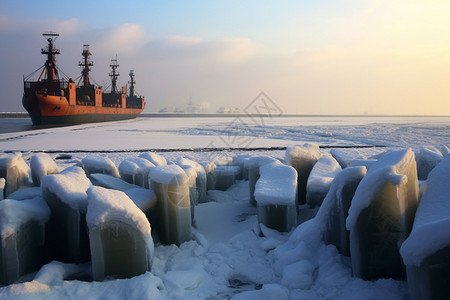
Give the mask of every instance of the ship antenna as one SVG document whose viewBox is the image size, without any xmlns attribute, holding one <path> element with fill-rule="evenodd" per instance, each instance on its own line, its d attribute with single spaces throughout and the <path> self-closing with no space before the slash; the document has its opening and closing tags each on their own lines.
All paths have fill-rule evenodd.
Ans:
<svg viewBox="0 0 450 300">
<path fill-rule="evenodd" d="M 134 70 L 130 70 L 129 77 L 130 75 L 130 82 L 129 80 L 130 86 L 130 95 L 128 96 L 132 97 L 135 96 L 135 92 L 134 85 L 136 82 L 134 79 L 135 73 L 134 75 Z"/>
<path fill-rule="evenodd" d="M 47 38 L 48 45 L 46 49 L 41 49 L 41 54 L 47 55 L 47 59 L 45 63 L 44 68 L 41 73 L 38 80 L 39 82 L 45 73 L 44 80 L 49 81 L 58 81 L 59 79 L 58 72 L 56 66 L 56 60 L 55 55 L 59 55 L 61 50 L 54 48 L 54 43 L 59 35 L 58 33 L 51 32 L 47 32 L 42 35 Z"/>
<path fill-rule="evenodd" d="M 117 79 L 120 74 L 118 73 L 117 69 L 119 66 L 117 62 L 117 56 L 116 54 L 116 58 L 111 60 L 110 66 L 112 69 L 112 70 L 109 75 L 111 78 L 111 82 L 112 86 L 111 87 L 111 91 L 112 93 L 116 93 L 117 91 Z"/>
<path fill-rule="evenodd" d="M 83 80 L 83 85 L 86 87 L 91 85 L 89 77 L 90 67 L 93 66 L 93 62 L 91 61 L 90 60 L 91 53 L 89 49 L 89 45 L 83 45 L 83 50 L 82 54 L 83 58 L 83 61 L 79 62 L 79 66 L 83 68 L 81 72 Z"/>
</svg>

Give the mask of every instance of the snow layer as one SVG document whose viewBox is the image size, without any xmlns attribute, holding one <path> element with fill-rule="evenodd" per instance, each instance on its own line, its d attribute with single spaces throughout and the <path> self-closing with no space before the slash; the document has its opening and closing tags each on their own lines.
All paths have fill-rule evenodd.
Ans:
<svg viewBox="0 0 450 300">
<path fill-rule="evenodd" d="M 295 202 L 297 190 L 297 172 L 293 167 L 285 165 L 278 161 L 273 163 L 264 165 L 265 166 L 260 167 L 260 177 L 256 184 L 254 195 L 258 205 L 295 205 Z"/>
<path fill-rule="evenodd" d="M 150 172 L 149 177 L 151 181 L 154 181 L 159 183 L 180 185 L 185 184 L 188 178 L 184 170 L 180 166 L 176 165 L 168 165 L 164 166 L 159 166 L 151 169 Z"/>
<path fill-rule="evenodd" d="M 131 175 L 139 173 L 144 173 L 149 171 L 151 167 L 154 167 L 155 165 L 149 161 L 143 158 L 139 157 L 135 157 L 131 158 L 128 158 L 122 161 L 122 162 L 119 166 L 118 170 L 121 175 L 124 174 Z"/>
<path fill-rule="evenodd" d="M 450 246 L 450 232 L 448 229 L 450 225 L 450 203 L 449 199 L 450 189 L 449 181 L 450 175 L 450 156 L 447 155 L 445 159 L 430 172 L 426 185 L 426 190 L 419 204 L 416 214 L 411 234 L 405 241 L 400 248 L 400 252 L 406 265 L 419 266 L 425 258 L 439 250 L 444 248 Z"/>
<path fill-rule="evenodd" d="M 73 166 L 75 167 L 70 167 L 57 174 L 43 176 L 40 184 L 45 197 L 45 191 L 53 192 L 60 200 L 70 206 L 73 210 L 86 211 L 87 203 L 87 196 L 86 191 L 92 185 L 82 168 Z"/>
</svg>

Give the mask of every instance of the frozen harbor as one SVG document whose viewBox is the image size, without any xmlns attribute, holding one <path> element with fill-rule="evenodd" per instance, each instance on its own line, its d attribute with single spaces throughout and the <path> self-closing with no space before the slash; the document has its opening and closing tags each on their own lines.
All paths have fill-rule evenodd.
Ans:
<svg viewBox="0 0 450 300">
<path fill-rule="evenodd" d="M 195 224 L 192 228 L 192 239 L 177 246 L 155 243 L 150 272 L 128 279 L 87 280 L 92 268 L 90 264 L 66 264 L 55 261 L 42 267 L 39 271 L 27 274 L 13 284 L 0 288 L 0 297 L 7 299 L 65 299 L 94 298 L 117 299 L 289 299 L 409 299 L 408 283 L 401 279 L 363 280 L 352 275 L 352 262 L 350 258 L 339 253 L 337 248 L 320 240 L 320 220 L 326 216 L 322 213 L 316 221 L 300 225 L 288 232 L 280 232 L 258 224 L 258 211 L 250 203 L 249 180 L 238 179 L 226 190 L 208 190 L 207 201 L 195 206 Z M 128 121 L 80 125 L 0 134 L 0 152 L 21 152 L 25 162 L 37 152 L 47 152 L 54 158 L 60 169 L 80 165 L 93 154 L 107 158 L 117 166 L 128 159 L 138 157 L 142 152 L 154 151 L 170 162 L 176 162 L 182 157 L 199 162 L 218 160 L 226 161 L 238 155 L 250 157 L 264 155 L 281 160 L 285 159 L 286 147 L 310 142 L 318 144 L 323 155 L 332 154 L 342 166 L 352 161 L 369 161 L 388 150 L 402 150 L 410 148 L 417 154 L 424 147 L 446 154 L 450 145 L 450 117 L 295 117 L 261 118 L 238 117 L 232 118 L 142 118 Z M 301 223 L 316 212 L 302 204 L 298 217 Z M 268 195 L 265 188 L 258 186 L 257 190 L 262 192 L 260 199 Z M 335 187 L 327 187 L 334 191 Z"/>
</svg>

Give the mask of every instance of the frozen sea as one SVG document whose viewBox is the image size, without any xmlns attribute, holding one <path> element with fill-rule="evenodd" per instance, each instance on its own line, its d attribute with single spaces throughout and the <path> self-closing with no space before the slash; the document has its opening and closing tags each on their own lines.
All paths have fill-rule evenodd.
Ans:
<svg viewBox="0 0 450 300">
<path fill-rule="evenodd" d="M 262 238 L 257 223 L 256 210 L 249 205 L 248 182 L 239 181 L 226 191 L 213 191 L 208 194 L 210 202 L 198 205 L 195 212 L 197 227 L 193 233 L 193 240 L 178 246 L 156 245 L 152 271 L 130 279 L 90 282 L 66 279 L 77 273 L 88 272 L 90 265 L 69 265 L 53 262 L 45 266 L 37 273 L 29 274 L 14 284 L 0 288 L 0 299 L 230 299 L 409 299 L 407 282 L 390 279 L 366 281 L 353 277 L 349 258 L 340 255 L 334 246 L 308 245 L 307 240 L 298 240 L 293 244 L 292 234 L 298 230 L 288 233 L 280 233 L 266 228 Z M 51 128 L 30 129 L 26 123 L 22 130 L 2 130 L 0 134 L 0 152 L 21 151 L 26 159 L 35 152 L 47 152 L 57 159 L 60 168 L 76 164 L 85 156 L 93 153 L 111 158 L 117 166 L 125 158 L 138 156 L 141 152 L 154 151 L 171 160 L 184 156 L 199 161 L 206 161 L 222 156 L 232 157 L 241 154 L 257 155 L 262 153 L 283 159 L 286 146 L 316 142 L 324 153 L 334 148 L 339 149 L 342 157 L 365 159 L 391 149 L 431 147 L 447 150 L 450 145 L 450 117 L 400 117 L 348 116 L 258 117 L 240 116 L 234 117 L 159 118 L 143 117 L 132 120 Z M 298 272 L 298 282 L 287 282 L 282 279 L 294 272 Z"/>
</svg>

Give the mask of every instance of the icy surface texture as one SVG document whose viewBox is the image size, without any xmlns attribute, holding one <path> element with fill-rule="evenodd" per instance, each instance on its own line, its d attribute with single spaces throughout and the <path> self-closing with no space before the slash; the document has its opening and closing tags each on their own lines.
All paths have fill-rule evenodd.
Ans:
<svg viewBox="0 0 450 300">
<path fill-rule="evenodd" d="M 346 226 L 350 231 L 350 239 L 352 266 L 354 275 L 364 279 L 391 278 L 403 278 L 404 274 L 399 249 L 402 243 L 410 233 L 418 203 L 418 187 L 417 170 L 414 153 L 410 148 L 406 150 L 392 151 L 386 152 L 369 170 L 366 175 L 361 181 L 356 191 L 349 210 L 349 215 L 346 222 Z"/>
<path fill-rule="evenodd" d="M 150 168 L 154 167 L 155 165 L 146 159 L 138 157 L 134 157 L 132 158 L 128 158 L 122 161 L 119 166 L 119 173 L 121 178 L 125 181 L 129 183 L 138 185 L 145 188 L 149 188 L 149 181 L 148 176 Z"/>
<path fill-rule="evenodd" d="M 92 267 L 94 280 L 100 281 L 109 276 L 119 278 L 128 278 L 145 273 L 150 270 L 152 257 L 154 250 L 153 240 L 151 236 L 151 227 L 145 215 L 132 201 L 124 192 L 107 189 L 100 187 L 92 187 L 87 191 L 88 197 L 88 206 L 86 218 L 89 230 L 89 234 L 92 262 Z"/>
<path fill-rule="evenodd" d="M 298 200 L 299 204 L 306 204 L 306 191 L 307 181 L 310 173 L 314 165 L 321 156 L 318 144 L 306 143 L 302 146 L 293 146 L 287 147 L 285 154 L 285 163 L 295 168 L 298 174 Z"/>
<path fill-rule="evenodd" d="M 0 178 L 5 178 L 4 199 L 13 192 L 21 188 L 31 185 L 30 178 L 30 169 L 23 158 L 21 153 L 16 153 L 12 154 L 0 154 Z"/>
<path fill-rule="evenodd" d="M 306 196 L 306 201 L 310 207 L 320 206 L 323 200 L 327 194 L 331 184 L 334 178 L 342 169 L 337 160 L 330 156 L 322 156 L 316 163 L 312 169 L 309 176 L 307 181 Z"/>
<path fill-rule="evenodd" d="M 176 165 L 154 167 L 150 171 L 151 186 L 156 195 L 158 203 L 157 207 L 160 223 L 156 229 L 159 237 L 162 242 L 168 244 L 174 244 L 181 245 L 182 243 L 191 239 L 191 211 L 189 195 L 189 185 L 188 178 L 184 170 L 180 167 Z"/>
<path fill-rule="evenodd" d="M 31 157 L 30 162 L 30 166 L 32 179 L 35 186 L 40 186 L 40 181 L 42 177 L 46 175 L 59 173 L 59 168 L 51 156 L 45 153 L 36 153 Z"/>
<path fill-rule="evenodd" d="M 414 151 L 416 159 L 417 166 L 418 180 L 426 180 L 431 170 L 443 160 L 442 154 L 439 150 L 434 147 L 422 147 Z"/>
<path fill-rule="evenodd" d="M 49 206 L 52 212 L 47 234 L 51 257 L 64 262 L 73 262 L 77 263 L 89 260 L 89 242 L 85 216 L 87 208 L 87 196 L 86 191 L 92 185 L 81 167 L 70 167 L 57 174 L 49 175 L 42 177 L 41 182 L 42 194 Z"/>
<path fill-rule="evenodd" d="M 269 164 L 276 162 L 278 160 L 272 157 L 268 156 L 257 156 L 249 158 L 248 163 L 248 179 L 249 183 L 250 203 L 251 205 L 256 206 L 256 202 L 254 192 L 255 194 L 255 188 L 258 178 L 259 180 L 260 174 L 260 167 Z"/>
<path fill-rule="evenodd" d="M 241 178 L 238 179 L 248 180 L 248 165 L 250 160 L 252 156 L 248 154 L 244 154 L 242 155 L 238 155 L 236 158 L 236 159 L 241 170 Z"/>
<path fill-rule="evenodd" d="M 239 166 L 229 165 L 225 165 L 223 166 L 217 166 L 214 172 L 215 172 L 216 180 L 216 189 L 219 190 L 224 191 L 226 190 L 234 184 L 238 176 L 240 171 L 240 167 Z"/>
<path fill-rule="evenodd" d="M 367 169 L 363 166 L 358 167 L 347 167 L 338 174 L 336 176 L 332 182 L 328 193 L 323 202 L 318 214 L 326 216 L 322 220 L 326 226 L 323 234 L 325 243 L 335 245 L 339 252 L 346 256 L 350 256 L 350 241 L 349 232 L 346 228 L 345 222 L 348 216 L 348 211 L 357 188 L 361 180 L 365 176 Z"/>
<path fill-rule="evenodd" d="M 140 158 L 143 158 L 149 161 L 155 165 L 156 166 L 162 166 L 167 165 L 167 162 L 165 158 L 160 155 L 157 154 L 152 152 L 146 152 L 139 155 Z"/>
<path fill-rule="evenodd" d="M 37 270 L 44 264 L 45 242 L 45 224 L 48 220 L 50 216 L 50 210 L 44 200 L 40 197 L 36 197 L 32 199 L 19 201 L 8 199 L 0 201 L 0 227 L 2 244 L 0 250 L 0 282 L 4 284 L 9 284 L 17 280 L 21 276 Z"/>
<path fill-rule="evenodd" d="M 297 210 L 296 206 L 297 186 L 297 172 L 293 167 L 285 165 L 278 161 L 260 167 L 260 177 L 256 184 L 254 195 L 257 203 L 258 221 L 268 227 L 280 231 L 290 231 L 293 227 L 297 225 Z"/>
<path fill-rule="evenodd" d="M 115 177 L 119 177 L 120 176 L 117 168 L 113 161 L 110 158 L 102 156 L 94 155 L 89 155 L 82 159 L 82 165 L 87 175 L 91 174 L 92 173 L 100 173 L 107 174 L 111 175 Z"/>
<path fill-rule="evenodd" d="M 449 259 L 450 253 L 450 234 L 449 230 L 450 222 L 450 187 L 449 183 L 450 175 L 450 156 L 448 156 L 430 172 L 426 184 L 426 188 L 418 207 L 412 231 L 410 235 L 403 244 L 400 250 L 403 260 L 407 267 L 408 283 L 411 295 L 411 299 L 444 299 L 450 295 L 450 263 Z"/>
</svg>

